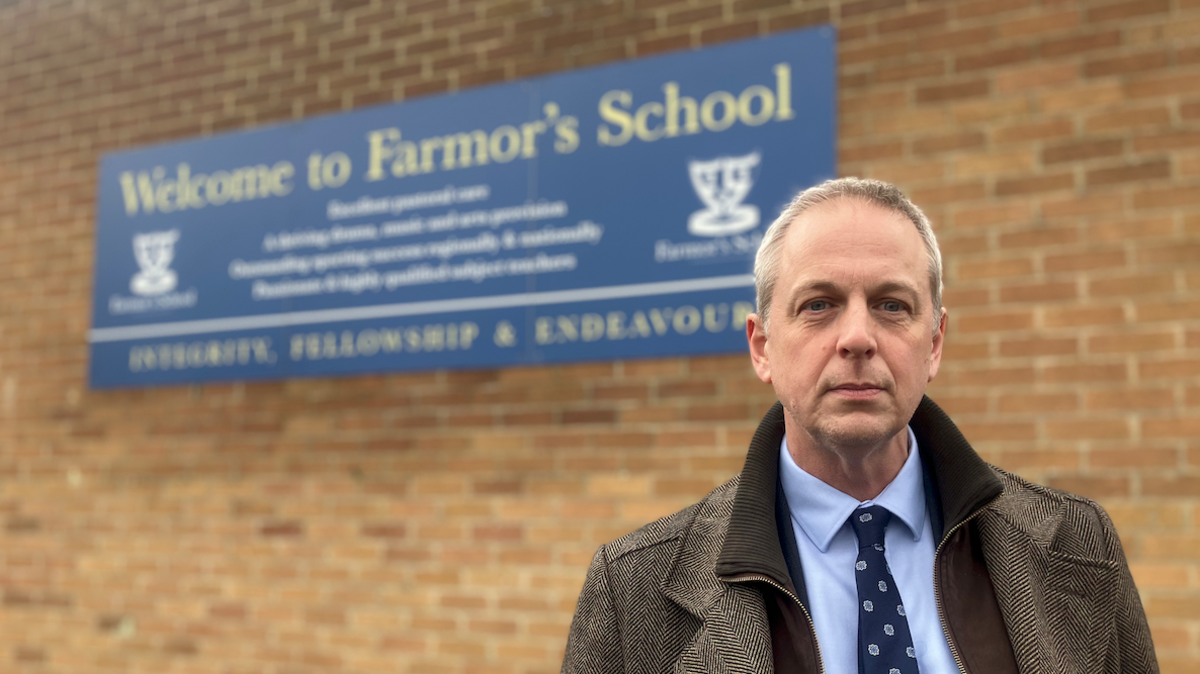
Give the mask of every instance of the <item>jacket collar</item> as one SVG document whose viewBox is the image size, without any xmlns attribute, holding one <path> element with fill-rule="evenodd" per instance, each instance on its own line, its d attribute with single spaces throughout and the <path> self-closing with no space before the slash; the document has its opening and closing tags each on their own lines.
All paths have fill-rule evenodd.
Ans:
<svg viewBox="0 0 1200 674">
<path fill-rule="evenodd" d="M 752 439 L 730 514 L 728 529 L 715 566 L 715 573 L 719 578 L 730 579 L 746 574 L 764 575 L 789 588 L 792 578 L 781 547 L 776 521 L 779 447 L 784 435 L 784 409 L 777 402 L 766 414 Z M 989 466 L 979 457 L 946 414 L 928 396 L 923 398 L 909 423 L 917 437 L 927 477 L 926 482 L 935 537 L 940 542 L 944 533 L 952 529 L 1003 491 L 1002 483 Z"/>
</svg>

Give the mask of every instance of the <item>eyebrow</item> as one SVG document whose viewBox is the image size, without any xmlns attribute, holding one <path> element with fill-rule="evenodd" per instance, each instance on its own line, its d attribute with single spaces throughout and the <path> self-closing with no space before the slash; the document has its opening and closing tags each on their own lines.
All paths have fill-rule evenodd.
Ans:
<svg viewBox="0 0 1200 674">
<path fill-rule="evenodd" d="M 915 287 L 908 283 L 900 281 L 887 281 L 869 288 L 869 294 L 874 296 L 897 293 L 910 294 L 915 310 L 921 299 L 920 293 Z M 812 292 L 827 293 L 837 295 L 843 292 L 839 285 L 828 281 L 811 281 L 795 288 L 790 296 L 793 301 L 802 295 Z"/>
</svg>

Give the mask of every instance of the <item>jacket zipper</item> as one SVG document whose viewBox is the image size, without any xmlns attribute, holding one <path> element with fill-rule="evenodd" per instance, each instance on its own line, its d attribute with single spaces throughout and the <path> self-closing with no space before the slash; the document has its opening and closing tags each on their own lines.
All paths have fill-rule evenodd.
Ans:
<svg viewBox="0 0 1200 674">
<path fill-rule="evenodd" d="M 957 647 L 949 631 L 943 608 L 940 578 L 940 554 L 945 544 L 957 530 L 966 525 L 1000 497 L 996 497 L 973 512 L 966 518 L 946 533 L 935 551 L 934 568 L 934 579 L 935 601 L 942 629 L 959 671 L 963 674 L 968 674 Z"/>
<path fill-rule="evenodd" d="M 748 581 L 759 581 L 764 582 L 782 592 L 795 601 L 807 620 L 813 640 L 818 660 L 819 674 L 825 674 L 825 670 L 818 640 L 815 631 L 815 625 L 809 612 L 796 595 L 766 575 L 754 574 L 744 574 L 736 576 L 719 578 L 724 582 L 729 583 Z"/>
</svg>

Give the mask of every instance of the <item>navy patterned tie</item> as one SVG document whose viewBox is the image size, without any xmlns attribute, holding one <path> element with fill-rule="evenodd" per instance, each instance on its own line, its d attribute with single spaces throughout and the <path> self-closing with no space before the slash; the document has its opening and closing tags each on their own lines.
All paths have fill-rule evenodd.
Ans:
<svg viewBox="0 0 1200 674">
<path fill-rule="evenodd" d="M 856 509 L 849 519 L 858 539 L 859 549 L 855 573 L 859 602 L 859 661 L 861 674 L 919 674 L 912 638 L 900 594 L 885 560 L 885 531 L 892 514 L 880 505 Z"/>
</svg>

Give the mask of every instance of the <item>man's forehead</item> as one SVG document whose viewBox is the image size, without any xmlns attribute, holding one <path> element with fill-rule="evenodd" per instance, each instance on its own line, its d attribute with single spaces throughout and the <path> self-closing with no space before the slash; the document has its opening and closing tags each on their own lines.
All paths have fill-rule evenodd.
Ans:
<svg viewBox="0 0 1200 674">
<path fill-rule="evenodd" d="M 790 227 L 789 238 L 807 239 L 835 237 L 853 238 L 861 246 L 882 239 L 893 239 L 921 245 L 920 235 L 914 223 L 901 213 L 880 205 L 849 197 L 843 197 L 810 208 L 798 215 Z"/>
</svg>

